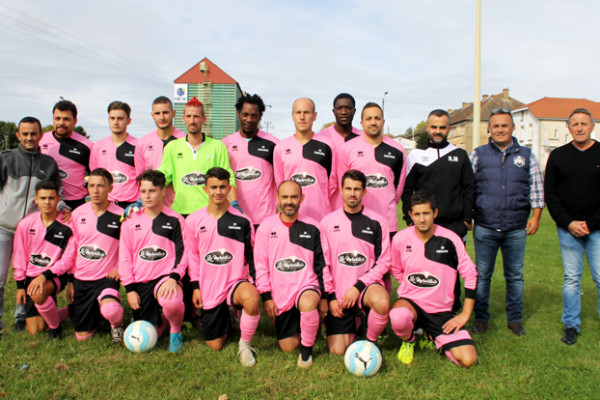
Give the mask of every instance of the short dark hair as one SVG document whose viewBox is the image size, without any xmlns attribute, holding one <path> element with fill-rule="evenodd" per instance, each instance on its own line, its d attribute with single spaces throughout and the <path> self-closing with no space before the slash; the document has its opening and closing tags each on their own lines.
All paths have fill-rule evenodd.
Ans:
<svg viewBox="0 0 600 400">
<path fill-rule="evenodd" d="M 61 100 L 54 105 L 52 112 L 54 114 L 55 110 L 63 111 L 70 111 L 74 119 L 77 118 L 77 108 L 74 103 L 68 100 Z"/>
<path fill-rule="evenodd" d="M 219 180 L 225 180 L 229 181 L 231 174 L 226 169 L 219 167 L 213 167 L 206 172 L 205 177 L 205 183 L 210 178 L 215 178 Z"/>
<path fill-rule="evenodd" d="M 449 114 L 446 110 L 440 109 L 434 109 L 436 110 L 432 110 L 428 115 L 428 121 L 431 116 L 441 117 L 445 116 L 449 118 Z"/>
<path fill-rule="evenodd" d="M 30 123 L 37 124 L 41 133 L 42 133 L 42 129 L 41 122 L 37 118 L 30 116 L 26 116 L 20 120 L 17 126 L 17 130 L 19 129 L 22 123 Z"/>
<path fill-rule="evenodd" d="M 300 189 L 300 193 L 302 194 L 302 186 L 297 182 L 293 180 L 285 180 L 279 184 L 277 188 L 277 194 L 279 194 L 280 189 L 282 185 L 288 182 L 291 182 L 297 185 Z"/>
<path fill-rule="evenodd" d="M 130 106 L 127 103 L 120 101 L 117 100 L 110 103 L 107 109 L 107 112 L 110 113 L 110 111 L 117 110 L 121 110 L 125 112 L 127 116 L 127 118 L 130 118 L 131 110 Z"/>
<path fill-rule="evenodd" d="M 567 124 L 570 126 L 570 120 L 573 115 L 578 114 L 585 114 L 589 116 L 591 120 L 592 123 L 594 123 L 594 121 L 593 117 L 591 113 L 588 109 L 584 108 L 576 108 L 576 109 L 572 111 L 567 120 Z"/>
<path fill-rule="evenodd" d="M 153 105 L 160 104 L 168 104 L 171 110 L 173 110 L 173 104 L 171 100 L 168 97 L 164 96 L 160 96 L 153 100 L 152 106 Z"/>
<path fill-rule="evenodd" d="M 58 196 L 59 188 L 58 184 L 54 181 L 41 181 L 36 184 L 35 188 L 36 194 L 41 190 L 51 190 L 55 191 Z"/>
<path fill-rule="evenodd" d="M 377 103 L 373 102 L 369 102 L 367 103 L 366 103 L 361 112 L 361 119 L 362 119 L 364 112 L 367 108 L 377 108 L 381 110 L 382 112 L 382 118 L 383 116 L 383 109 Z"/>
<path fill-rule="evenodd" d="M 247 94 L 240 97 L 237 101 L 235 105 L 237 112 L 241 112 L 244 103 L 254 104 L 258 107 L 261 118 L 266 109 L 264 102 L 261 97 L 256 94 L 251 95 Z"/>
<path fill-rule="evenodd" d="M 414 193 L 410 198 L 410 211 L 412 212 L 413 207 L 417 205 L 425 204 L 429 204 L 433 210 L 437 209 L 437 205 L 433 194 L 427 191 L 419 190 Z"/>
<path fill-rule="evenodd" d="M 89 177 L 94 176 L 98 176 L 104 178 L 106 182 L 109 186 L 113 184 L 113 177 L 111 173 L 107 170 L 104 168 L 96 168 L 89 173 Z"/>
<path fill-rule="evenodd" d="M 337 101 L 341 99 L 350 99 L 353 105 L 353 109 L 354 108 L 356 107 L 356 103 L 354 97 L 351 95 L 347 93 L 340 93 L 334 98 L 333 103 L 333 107 L 335 108 Z"/>
<path fill-rule="evenodd" d="M 156 186 L 162 188 L 166 187 L 166 178 L 163 172 L 157 170 L 147 169 L 135 178 L 139 187 L 142 181 L 147 181 L 151 182 L 153 186 Z"/>
<path fill-rule="evenodd" d="M 360 171 L 354 169 L 350 169 L 344 173 L 341 179 L 341 182 L 342 188 L 346 179 L 350 179 L 356 181 L 360 181 L 362 185 L 362 188 L 365 189 L 366 187 L 366 177 L 364 173 Z"/>
</svg>

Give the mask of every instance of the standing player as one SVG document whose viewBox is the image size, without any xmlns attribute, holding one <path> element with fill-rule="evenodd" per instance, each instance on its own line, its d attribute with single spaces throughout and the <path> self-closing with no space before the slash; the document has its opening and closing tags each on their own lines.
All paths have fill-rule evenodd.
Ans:
<svg viewBox="0 0 600 400">
<path fill-rule="evenodd" d="M 256 286 L 263 300 L 263 310 L 268 317 L 275 320 L 275 326 L 280 348 L 287 352 L 292 351 L 300 345 L 300 354 L 296 365 L 302 368 L 309 368 L 313 362 L 312 351 L 319 325 L 319 310 L 323 316 L 327 310 L 326 298 L 330 294 L 325 292 L 324 281 L 328 281 L 328 286 L 332 286 L 326 265 L 326 261 L 320 237 L 319 225 L 311 219 L 299 220 L 298 215 L 300 204 L 304 198 L 301 186 L 296 182 L 287 180 L 278 186 L 278 201 L 282 213 L 266 218 L 257 231 L 255 250 Z"/>
<path fill-rule="evenodd" d="M 159 96 L 153 101 L 151 115 L 156 125 L 157 129 L 145 135 L 139 139 L 135 148 L 134 157 L 135 163 L 136 175 L 139 175 L 147 169 L 158 169 L 161 163 L 163 153 L 163 149 L 170 141 L 186 136 L 183 132 L 177 129 L 173 124 L 173 120 L 176 114 L 170 99 L 164 96 Z M 175 195 L 172 184 L 168 184 L 164 201 L 165 205 L 169 207 L 172 205 Z"/>
<path fill-rule="evenodd" d="M 170 339 L 169 352 L 175 352 L 181 349 L 183 344 L 181 329 L 184 313 L 183 296 L 181 287 L 178 282 L 187 270 L 187 257 L 184 253 L 184 221 L 181 216 L 164 206 L 163 201 L 165 193 L 165 177 L 160 171 L 148 170 L 135 178 L 139 185 L 143 207 L 139 212 L 134 213 L 122 223 L 121 230 L 119 254 L 119 275 L 127 293 L 127 301 L 133 312 L 134 320 L 147 320 L 157 327 L 160 336 L 166 328 L 166 321 L 170 324 Z M 164 320 L 161 316 L 161 308 L 164 315 Z"/>
<path fill-rule="evenodd" d="M 230 206 L 227 196 L 230 190 L 230 173 L 223 168 L 215 167 L 207 171 L 204 189 L 209 197 L 209 205 L 193 213 L 186 219 L 186 246 L 188 253 L 190 278 L 194 287 L 193 300 L 196 307 L 203 310 L 201 316 L 205 339 L 209 347 L 218 351 L 224 346 L 230 329 L 229 306 L 241 308 L 239 352 L 241 364 L 248 367 L 255 365 L 256 361 L 250 343 L 260 321 L 259 295 L 256 289 L 248 280 L 249 275 L 254 282 L 255 274 L 252 245 L 253 237 L 253 229 L 249 219 Z"/>
<path fill-rule="evenodd" d="M 316 137 L 311 129 L 317 116 L 314 103 L 310 98 L 298 98 L 293 105 L 292 116 L 296 131 L 294 135 L 282 141 L 275 147 L 274 162 L 275 182 L 279 185 L 286 180 L 292 180 L 298 183 L 302 188 L 303 193 L 306 197 L 301 212 L 301 216 L 307 216 L 319 221 L 326 215 L 331 212 L 331 200 L 337 188 L 336 156 L 330 141 L 323 136 Z"/>
<path fill-rule="evenodd" d="M 124 208 L 139 198 L 139 191 L 135 180 L 136 172 L 134 158 L 135 147 L 138 140 L 127 132 L 127 128 L 131 121 L 130 115 L 131 109 L 128 104 L 120 101 L 114 101 L 108 105 L 108 119 L 109 125 L 112 135 L 98 141 L 93 147 L 90 160 L 90 169 L 103 168 L 107 169 L 113 176 L 113 189 L 109 195 L 109 200 Z"/>
<path fill-rule="evenodd" d="M 77 123 L 77 108 L 71 101 L 61 100 L 53 107 L 53 131 L 45 133 L 40 141 L 41 152 L 50 156 L 56 161 L 60 169 L 64 199 L 66 203 L 72 210 L 84 203 L 87 192 L 85 188 L 85 177 L 89 170 L 90 155 L 93 144 L 91 140 L 73 130 Z"/>
<path fill-rule="evenodd" d="M 185 106 L 182 118 L 187 127 L 187 136 L 172 141 L 165 146 L 161 163 L 159 170 L 165 174 L 167 185 L 172 183 L 175 193 L 175 198 L 172 206 L 173 210 L 185 217 L 197 210 L 208 205 L 208 197 L 202 188 L 205 182 L 205 173 L 211 168 L 216 166 L 221 167 L 229 171 L 231 175 L 231 185 L 235 187 L 235 179 L 231 170 L 226 146 L 218 140 L 204 135 L 201 128 L 206 120 L 203 104 L 194 97 Z M 231 188 L 230 197 L 234 208 L 237 204 L 237 195 L 234 187 Z"/>
<path fill-rule="evenodd" d="M 57 207 L 59 200 L 58 192 L 59 186 L 50 180 L 37 183 L 35 201 L 40 211 L 32 214 L 20 221 L 15 232 L 13 265 L 14 273 L 14 278 L 17 284 L 16 303 L 25 306 L 26 327 L 29 333 L 34 334 L 44 330 L 48 325 L 48 339 L 59 339 L 61 334 L 60 323 L 69 316 L 67 306 L 57 311 L 56 296 L 64 287 L 66 283 L 66 275 L 56 276 L 49 270 L 58 260 L 62 255 L 72 234 L 72 229 L 57 220 L 59 214 Z"/>
<path fill-rule="evenodd" d="M 477 362 L 477 353 L 473 342 L 468 332 L 463 327 L 469 319 L 473 309 L 477 279 L 476 269 L 468 255 L 460 238 L 450 230 L 433 224 L 438 212 L 433 196 L 428 192 L 418 191 L 411 198 L 410 215 L 414 224 L 395 235 L 392 242 L 392 274 L 399 283 L 398 298 L 389 314 L 393 330 L 404 341 L 398 354 L 398 358 L 402 363 L 410 364 L 413 359 L 415 338 L 413 333 L 415 326 L 424 328 L 435 342 L 436 347 L 455 363 L 468 368 Z M 462 312 L 456 316 L 452 311 L 455 284 L 459 273 L 465 281 L 465 300 Z"/>
<path fill-rule="evenodd" d="M 62 258 L 49 269 L 52 278 L 68 272 L 74 276 L 74 282 L 69 282 L 68 297 L 73 304 L 71 310 L 77 340 L 82 341 L 92 337 L 103 316 L 110 323 L 112 342 L 117 343 L 123 342 L 123 309 L 120 303 L 118 263 L 120 220 L 123 209 L 107 200 L 112 187 L 113 177 L 105 168 L 99 168 L 90 172 L 87 186 L 91 201 L 77 208 L 72 215 L 72 226 L 73 234 Z"/>
<path fill-rule="evenodd" d="M 353 340 L 356 333 L 356 323 L 359 319 L 358 313 L 364 311 L 368 316 L 367 339 L 375 343 L 386 327 L 389 315 L 390 298 L 382 283 L 382 278 L 389 270 L 391 261 L 389 233 L 385 219 L 363 206 L 362 201 L 366 191 L 366 178 L 363 173 L 355 170 L 349 170 L 342 176 L 341 192 L 344 199 L 344 206 L 325 217 L 321 222 L 323 241 L 327 243 L 329 254 L 328 262 L 335 290 L 329 298 L 329 312 L 325 319 L 330 353 L 343 355 Z"/>
<path fill-rule="evenodd" d="M 265 109 L 264 101 L 256 94 L 251 96 L 245 95 L 239 98 L 236 104 L 237 113 L 241 127 L 240 131 L 226 137 L 221 141 L 227 146 L 231 166 L 235 173 L 239 203 L 255 226 L 259 225 L 265 218 L 277 212 L 276 195 L 276 189 L 273 171 L 273 157 L 274 149 L 279 139 L 259 129 L 259 124 Z"/>
</svg>

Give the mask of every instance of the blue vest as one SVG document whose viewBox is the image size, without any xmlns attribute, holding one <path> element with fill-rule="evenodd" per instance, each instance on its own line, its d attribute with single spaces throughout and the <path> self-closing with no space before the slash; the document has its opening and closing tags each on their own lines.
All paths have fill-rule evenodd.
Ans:
<svg viewBox="0 0 600 400">
<path fill-rule="evenodd" d="M 487 228 L 502 231 L 525 229 L 530 212 L 530 166 L 531 150 L 526 147 L 520 146 L 516 138 L 513 138 L 513 143 L 504 153 L 492 142 L 490 137 L 490 142 L 475 149 L 477 156 L 477 171 L 475 175 L 476 196 L 475 203 L 475 223 Z"/>
</svg>

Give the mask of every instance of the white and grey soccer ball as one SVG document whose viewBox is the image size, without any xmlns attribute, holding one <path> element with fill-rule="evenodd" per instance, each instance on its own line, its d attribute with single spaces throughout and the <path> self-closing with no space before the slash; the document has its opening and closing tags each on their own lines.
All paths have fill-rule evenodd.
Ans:
<svg viewBox="0 0 600 400">
<path fill-rule="evenodd" d="M 376 345 L 369 341 L 363 340 L 352 343 L 346 350 L 344 357 L 345 366 L 350 373 L 356 376 L 373 376 L 378 372 L 382 364 L 382 356 L 380 351 Z"/>
</svg>

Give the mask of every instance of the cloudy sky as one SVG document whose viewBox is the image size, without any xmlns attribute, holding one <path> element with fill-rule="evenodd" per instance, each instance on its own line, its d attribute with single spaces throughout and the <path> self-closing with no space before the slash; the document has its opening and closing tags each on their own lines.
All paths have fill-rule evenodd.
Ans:
<svg viewBox="0 0 600 400">
<path fill-rule="evenodd" d="M 358 109 L 367 101 L 381 102 L 385 91 L 386 127 L 394 135 L 423 120 L 432 108 L 456 108 L 473 98 L 475 0 L 433 0 L 417 1 L 364 0 L 288 2 L 284 0 L 248 1 L 166 1 L 89 1 L 0 0 L 0 120 L 15 121 L 26 115 L 35 115 L 45 124 L 51 124 L 51 107 L 62 96 L 75 102 L 80 110 L 79 123 L 97 140 L 107 135 L 106 106 L 115 98 L 129 103 L 133 109 L 130 132 L 138 138 L 155 127 L 149 114 L 151 101 L 159 95 L 172 96 L 173 80 L 206 56 L 239 82 L 243 90 L 261 95 L 270 106 L 263 118 L 280 138 L 294 133 L 290 115 L 292 100 L 303 95 L 314 98 L 319 113 L 315 128 L 333 120 L 331 100 L 344 90 L 356 96 Z M 507 0 L 500 2 L 482 1 L 482 94 L 496 94 L 509 87 L 511 96 L 526 103 L 545 97 L 570 97 L 600 100 L 599 62 L 597 17 L 600 7 L 598 1 L 531 0 L 527 1 Z"/>
</svg>

